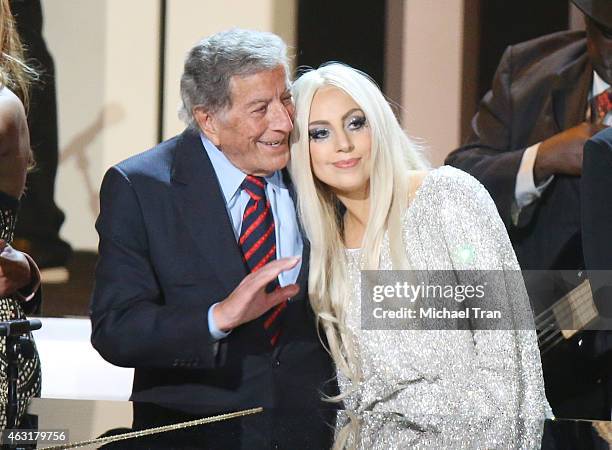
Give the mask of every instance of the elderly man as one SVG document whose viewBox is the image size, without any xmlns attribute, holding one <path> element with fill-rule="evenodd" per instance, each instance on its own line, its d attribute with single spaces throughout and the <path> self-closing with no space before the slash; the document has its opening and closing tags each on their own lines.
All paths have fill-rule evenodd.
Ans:
<svg viewBox="0 0 612 450">
<path fill-rule="evenodd" d="M 302 240 L 297 221 L 291 183 L 284 169 L 289 159 L 289 137 L 294 109 L 289 86 L 286 46 L 279 37 L 269 33 L 235 29 L 213 35 L 195 45 L 188 54 L 181 80 L 182 117 L 189 126 L 183 133 L 111 168 L 104 178 L 100 194 L 101 210 L 96 226 L 100 237 L 99 258 L 91 307 L 92 343 L 102 356 L 113 364 L 135 368 L 132 400 L 174 404 L 204 404 L 221 409 L 261 406 L 275 408 L 318 405 L 323 392 L 334 394 L 336 386 L 325 384 L 335 375 L 330 358 L 319 342 L 315 322 L 307 297 L 308 243 Z"/>
<path fill-rule="evenodd" d="M 563 269 L 580 271 L 584 266 L 581 235 L 580 180 L 584 144 L 595 132 L 612 123 L 610 86 L 612 82 L 612 3 L 608 0 L 571 0 L 585 13 L 586 32 L 561 32 L 509 47 L 504 54 L 497 70 L 491 90 L 485 95 L 472 122 L 472 133 L 467 144 L 449 155 L 447 163 L 465 170 L 480 180 L 490 192 L 507 227 L 522 269 L 552 270 Z M 543 366 L 547 395 L 556 416 L 610 419 L 610 405 L 604 390 L 605 381 L 596 369 L 594 344 L 599 338 L 594 331 L 575 335 L 552 348 L 549 341 L 543 353 Z M 527 287 L 537 313 L 549 307 L 580 282 L 582 278 L 568 279 L 552 278 L 553 282 L 537 277 L 527 280 Z"/>
</svg>

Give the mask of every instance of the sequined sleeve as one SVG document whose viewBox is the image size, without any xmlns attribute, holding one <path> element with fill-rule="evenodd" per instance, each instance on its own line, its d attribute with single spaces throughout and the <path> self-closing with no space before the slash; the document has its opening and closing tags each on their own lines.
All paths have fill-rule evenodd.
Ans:
<svg viewBox="0 0 612 450">
<path fill-rule="evenodd" d="M 515 402 L 521 417 L 543 417 L 548 407 L 545 397 L 540 357 L 530 304 L 517 260 L 507 233 L 493 201 L 487 191 L 477 180 L 465 173 L 451 168 L 444 168 L 438 180 L 438 188 L 447 193 L 441 206 L 440 227 L 445 233 L 453 268 L 468 271 L 460 272 L 464 277 L 479 276 L 479 283 L 487 285 L 487 307 L 500 311 L 509 320 L 503 330 L 473 330 L 474 343 L 482 382 L 494 398 L 509 405 Z M 475 279 L 463 279 L 464 284 L 475 283 Z"/>
</svg>

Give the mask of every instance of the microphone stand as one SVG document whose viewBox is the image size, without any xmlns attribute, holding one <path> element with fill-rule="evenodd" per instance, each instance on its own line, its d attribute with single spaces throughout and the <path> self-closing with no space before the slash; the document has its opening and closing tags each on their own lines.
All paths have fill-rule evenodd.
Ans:
<svg viewBox="0 0 612 450">
<path fill-rule="evenodd" d="M 17 425 L 19 405 L 18 397 L 19 357 L 21 355 L 26 359 L 32 359 L 35 355 L 35 349 L 33 343 L 27 336 L 31 331 L 39 329 L 43 326 L 39 319 L 20 319 L 4 322 L 0 322 L 0 336 L 4 336 L 6 340 L 7 371 L 8 393 L 7 416 L 7 429 L 15 429 Z"/>
</svg>

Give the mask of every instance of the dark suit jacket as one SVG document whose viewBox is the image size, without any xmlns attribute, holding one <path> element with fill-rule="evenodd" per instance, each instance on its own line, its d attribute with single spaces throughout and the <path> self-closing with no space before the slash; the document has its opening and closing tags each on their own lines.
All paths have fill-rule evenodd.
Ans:
<svg viewBox="0 0 612 450">
<path fill-rule="evenodd" d="M 612 241 L 609 236 L 612 228 L 612 128 L 606 128 L 587 141 L 584 148 L 583 172 L 581 177 L 582 203 L 582 234 L 585 262 L 598 310 L 601 317 L 598 328 L 612 331 Z M 604 373 L 612 373 L 612 333 L 608 331 L 604 333 L 599 333 L 595 342 L 595 352 L 601 362 L 599 369 Z M 612 382 L 608 382 L 608 394 L 612 400 Z"/>
<path fill-rule="evenodd" d="M 540 199 L 523 209 L 515 226 L 511 219 L 511 207 L 515 198 L 516 177 L 525 149 L 585 120 L 593 70 L 588 57 L 584 32 L 559 32 L 507 48 L 497 69 L 491 89 L 484 97 L 472 122 L 472 132 L 467 144 L 448 155 L 447 163 L 467 171 L 481 181 L 490 192 L 506 225 L 522 269 L 548 270 L 584 268 L 581 234 L 581 198 L 579 177 L 557 175 Z M 556 351 L 543 356 L 543 366 L 547 395 L 554 412 L 560 417 L 609 417 L 609 408 L 602 404 L 603 395 L 602 386 L 594 370 L 593 353 L 595 333 L 583 333 L 581 339 L 561 343 Z M 574 275 L 560 277 L 539 274 L 525 280 L 536 315 L 582 281 Z"/>
<path fill-rule="evenodd" d="M 581 180 L 581 187 L 583 195 L 582 211 L 583 221 L 583 241 L 585 262 L 588 269 L 605 270 L 612 270 L 612 241 L 610 237 L 610 230 L 612 226 L 612 128 L 606 128 L 587 141 L 584 148 L 583 173 Z"/>
<path fill-rule="evenodd" d="M 308 247 L 306 242 L 301 271 L 298 281 L 302 289 L 284 312 L 284 333 L 273 350 L 266 340 L 260 320 L 237 327 L 227 338 L 217 342 L 210 337 L 207 321 L 207 310 L 213 303 L 223 300 L 247 274 L 232 228 L 216 175 L 203 147 L 198 133 L 186 129 L 182 134 L 113 167 L 106 173 L 101 190 L 101 211 L 96 226 L 100 237 L 99 258 L 91 307 L 92 344 L 106 360 L 116 365 L 135 368 L 132 399 L 175 405 L 197 404 L 226 409 L 256 406 L 288 408 L 318 404 L 323 386 L 334 374 L 331 361 L 318 339 L 313 316 L 307 297 Z M 333 382 L 328 388 L 335 393 Z"/>
</svg>

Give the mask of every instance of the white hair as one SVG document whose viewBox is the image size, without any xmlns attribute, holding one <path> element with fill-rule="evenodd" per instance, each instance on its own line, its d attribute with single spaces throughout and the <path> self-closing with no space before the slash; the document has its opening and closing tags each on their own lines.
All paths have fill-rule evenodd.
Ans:
<svg viewBox="0 0 612 450">
<path fill-rule="evenodd" d="M 182 103 L 178 117 L 191 127 L 198 129 L 193 116 L 193 107 L 202 106 L 213 113 L 231 105 L 230 79 L 234 76 L 244 76 L 274 69 L 279 66 L 284 67 L 286 76 L 290 76 L 287 52 L 287 47 L 280 37 L 272 33 L 234 28 L 210 36 L 200 41 L 191 48 L 186 58 L 180 85 Z"/>
<path fill-rule="evenodd" d="M 298 198 L 298 214 L 311 245 L 309 281 L 308 286 L 311 305 L 327 339 L 327 348 L 340 371 L 357 386 L 360 376 L 352 338 L 345 325 L 351 290 L 347 280 L 345 250 L 343 239 L 342 213 L 344 209 L 333 191 L 314 177 L 310 159 L 308 126 L 311 106 L 314 95 L 322 86 L 334 86 L 348 94 L 363 110 L 371 131 L 370 204 L 377 207 L 371 207 L 363 241 L 362 253 L 365 257 L 363 269 L 378 269 L 381 247 L 385 233 L 388 233 L 393 269 L 408 269 L 408 261 L 402 236 L 402 219 L 408 204 L 410 170 L 427 169 L 428 165 L 417 145 L 410 140 L 402 129 L 389 104 L 375 83 L 363 72 L 340 63 L 330 63 L 302 75 L 292 86 L 297 110 L 292 137 L 290 171 L 295 184 Z"/>
</svg>

